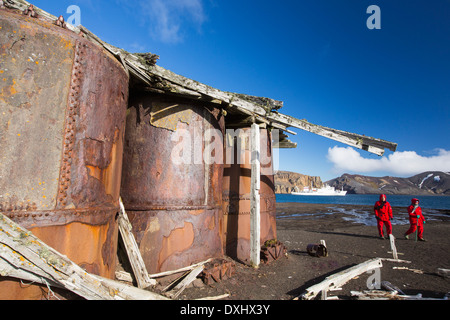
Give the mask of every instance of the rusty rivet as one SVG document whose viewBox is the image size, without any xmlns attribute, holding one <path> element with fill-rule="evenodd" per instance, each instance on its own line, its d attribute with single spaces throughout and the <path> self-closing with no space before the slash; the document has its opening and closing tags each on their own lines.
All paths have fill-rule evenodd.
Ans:
<svg viewBox="0 0 450 320">
<path fill-rule="evenodd" d="M 54 23 L 56 25 L 63 28 L 66 28 L 66 24 L 64 20 L 64 18 L 61 14 L 59 17 Z"/>
<path fill-rule="evenodd" d="M 36 18 L 38 17 L 37 13 L 34 10 L 34 6 L 31 4 L 28 8 L 23 11 L 23 14 L 31 17 Z"/>
</svg>

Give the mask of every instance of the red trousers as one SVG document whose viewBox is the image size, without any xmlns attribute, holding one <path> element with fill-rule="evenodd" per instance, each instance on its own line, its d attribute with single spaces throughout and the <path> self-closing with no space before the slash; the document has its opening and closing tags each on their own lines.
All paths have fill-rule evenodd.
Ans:
<svg viewBox="0 0 450 320">
<path fill-rule="evenodd" d="M 379 219 L 377 219 L 377 226 L 380 237 L 383 237 L 383 228 L 385 223 L 386 227 L 387 235 L 392 234 L 392 226 L 390 221 L 383 221 Z"/>
<path fill-rule="evenodd" d="M 423 222 L 420 222 L 420 220 L 417 226 L 417 222 L 415 223 L 410 222 L 410 227 L 408 231 L 407 231 L 405 235 L 409 235 L 417 231 L 415 230 L 418 229 L 418 238 L 421 239 L 423 238 L 423 232 L 424 230 L 423 226 Z"/>
</svg>

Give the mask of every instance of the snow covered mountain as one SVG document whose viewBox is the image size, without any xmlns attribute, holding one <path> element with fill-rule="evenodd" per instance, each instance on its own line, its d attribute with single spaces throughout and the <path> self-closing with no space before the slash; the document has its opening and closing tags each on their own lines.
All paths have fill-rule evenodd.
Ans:
<svg viewBox="0 0 450 320">
<path fill-rule="evenodd" d="M 409 178 L 387 177 L 373 177 L 358 175 L 345 174 L 335 179 L 325 182 L 337 189 L 341 189 L 342 187 L 350 194 L 377 194 L 381 193 L 388 194 L 404 194 L 427 195 L 450 195 L 450 173 L 446 172 L 433 171 L 431 172 L 425 172 Z"/>
</svg>

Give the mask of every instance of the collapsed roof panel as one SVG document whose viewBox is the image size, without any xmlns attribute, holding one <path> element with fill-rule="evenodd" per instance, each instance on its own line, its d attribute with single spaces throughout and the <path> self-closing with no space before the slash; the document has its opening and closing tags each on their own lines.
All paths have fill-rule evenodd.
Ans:
<svg viewBox="0 0 450 320">
<path fill-rule="evenodd" d="M 177 74 L 160 66 L 156 65 L 157 55 L 146 53 L 132 54 L 106 43 L 82 26 L 78 28 L 67 24 L 67 28 L 78 33 L 83 33 L 85 37 L 102 46 L 118 58 L 128 70 L 134 80 L 144 85 L 146 90 L 157 93 L 175 95 L 186 98 L 205 101 L 221 105 L 224 110 L 234 115 L 241 115 L 241 117 L 235 117 L 234 126 L 247 126 L 253 123 L 259 123 L 269 127 L 275 128 L 291 134 L 296 134 L 288 129 L 292 127 L 304 130 L 351 146 L 360 149 L 382 156 L 386 149 L 396 152 L 397 144 L 388 141 L 313 124 L 278 112 L 283 106 L 283 102 L 268 98 L 251 96 L 223 91 Z M 4 3 L 7 7 L 22 10 L 26 9 L 30 4 L 24 0 L 5 0 Z M 46 18 L 57 20 L 54 16 L 36 7 L 36 12 Z M 297 146 L 285 138 L 279 145 L 291 148 Z"/>
</svg>

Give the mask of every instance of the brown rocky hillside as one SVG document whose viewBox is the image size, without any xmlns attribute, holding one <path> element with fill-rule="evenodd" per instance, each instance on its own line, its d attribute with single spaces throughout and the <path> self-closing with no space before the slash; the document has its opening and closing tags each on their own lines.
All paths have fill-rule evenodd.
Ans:
<svg viewBox="0 0 450 320">
<path fill-rule="evenodd" d="M 320 188 L 324 185 L 320 177 L 310 176 L 292 172 L 286 171 L 278 171 L 275 176 L 275 192 L 279 194 L 288 194 L 295 190 L 295 187 L 298 187 L 298 190 L 303 190 L 303 188 L 307 186 L 312 187 Z"/>
</svg>

